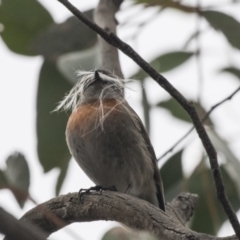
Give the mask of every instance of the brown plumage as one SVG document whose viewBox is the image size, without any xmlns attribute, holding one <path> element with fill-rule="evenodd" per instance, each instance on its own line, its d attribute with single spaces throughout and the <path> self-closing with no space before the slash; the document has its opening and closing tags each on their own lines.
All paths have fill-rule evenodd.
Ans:
<svg viewBox="0 0 240 240">
<path fill-rule="evenodd" d="M 123 86 L 121 81 L 109 72 L 99 70 L 94 73 L 89 73 L 77 88 L 67 96 L 61 106 L 62 107 L 68 102 L 76 103 L 73 107 L 74 109 L 68 121 L 66 132 L 67 143 L 72 154 L 75 159 L 80 166 L 95 184 L 105 187 L 115 186 L 117 190 L 143 199 L 165 210 L 164 197 L 162 183 L 157 165 L 156 157 L 151 143 L 144 127 L 139 117 L 129 105 L 123 97 Z M 77 96 L 81 88 L 81 96 Z M 77 100 L 71 101 L 74 96 Z"/>
</svg>

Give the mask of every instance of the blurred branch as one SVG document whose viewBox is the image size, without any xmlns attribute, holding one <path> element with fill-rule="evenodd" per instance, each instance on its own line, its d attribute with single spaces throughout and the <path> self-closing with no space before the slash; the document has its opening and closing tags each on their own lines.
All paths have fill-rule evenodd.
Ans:
<svg viewBox="0 0 240 240">
<path fill-rule="evenodd" d="M 116 12 L 118 11 L 120 6 L 123 1 L 124 0 L 100 0 L 98 5 L 95 10 L 94 15 L 94 21 L 102 28 L 107 32 L 116 34 L 116 28 L 118 24 L 118 23 L 115 17 Z M 100 52 L 101 68 L 106 69 L 112 72 L 118 76 L 122 78 L 123 78 L 123 75 L 120 64 L 119 59 L 118 49 L 113 46 L 109 45 L 105 40 L 98 36 L 98 40 Z"/>
<path fill-rule="evenodd" d="M 198 82 L 198 104 L 199 102 L 201 106 L 201 98 L 203 87 L 203 71 L 201 59 L 202 52 L 201 47 L 201 38 L 200 40 L 201 34 L 201 20 L 202 16 L 201 15 L 197 15 L 196 28 L 196 33 L 197 31 L 196 38 L 197 51 L 196 58 L 197 64 Z M 201 0 L 197 0 L 197 7 L 200 8 L 201 6 Z"/>
<path fill-rule="evenodd" d="M 84 14 L 75 7 L 67 0 L 57 0 L 60 2 L 67 8 L 80 20 L 84 23 L 90 28 L 94 31 L 98 33 L 105 41 L 119 49 L 133 60 L 147 73 L 177 101 L 185 110 L 189 115 L 192 120 L 195 127 L 206 151 L 209 158 L 213 177 L 216 188 L 218 198 L 221 203 L 226 214 L 235 232 L 240 240 L 240 225 L 236 215 L 226 195 L 225 190 L 217 158 L 217 154 L 215 149 L 212 144 L 200 119 L 194 106 L 176 89 L 160 74 L 153 68 L 136 52 L 127 44 L 117 37 L 114 33 L 110 33 L 106 31 L 84 16 Z"/>
<path fill-rule="evenodd" d="M 217 107 L 221 105 L 227 101 L 232 99 L 236 93 L 240 91 L 240 87 L 238 87 L 235 91 L 226 98 L 224 99 L 218 103 L 212 106 L 210 109 L 204 116 L 201 120 L 203 122 L 205 122 L 209 116 Z M 158 158 L 158 162 L 159 161 L 169 153 L 173 151 L 189 134 L 194 130 L 194 126 L 190 128 L 189 131 L 184 134 L 173 146 Z"/>
<path fill-rule="evenodd" d="M 7 240 L 17 240 L 15 239 L 22 240 L 45 240 L 47 236 L 47 234 L 32 224 L 31 223 L 25 224 L 27 223 L 23 221 L 19 221 L 16 219 L 10 214 L 1 208 L 0 209 L 0 232 L 8 237 L 4 238 Z"/>
<path fill-rule="evenodd" d="M 127 22 L 134 18 L 133 17 L 132 15 L 131 18 L 127 19 L 126 21 L 126 18 L 124 23 L 121 23 L 121 27 L 128 25 L 128 27 L 135 27 L 137 28 L 134 33 L 133 33 L 129 36 L 124 39 L 127 39 L 134 40 L 139 36 L 146 26 L 148 26 L 151 22 L 155 20 L 164 9 L 159 9 L 159 10 L 152 14 L 151 15 L 148 19 L 138 23 L 132 23 L 132 26 Z M 139 13 L 137 12 L 138 16 L 142 13 Z"/>
</svg>

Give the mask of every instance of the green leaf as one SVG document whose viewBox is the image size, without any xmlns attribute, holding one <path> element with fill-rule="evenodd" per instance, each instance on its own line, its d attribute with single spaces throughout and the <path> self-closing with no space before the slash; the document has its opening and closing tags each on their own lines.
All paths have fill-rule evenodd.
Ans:
<svg viewBox="0 0 240 240">
<path fill-rule="evenodd" d="M 226 190 L 226 193 L 228 197 L 231 204 L 232 204 L 233 208 L 235 211 L 236 213 L 240 208 L 240 192 L 238 192 L 239 186 L 239 181 L 234 181 L 232 174 L 228 170 L 228 165 L 230 164 L 225 164 L 221 166 L 221 170 L 222 176 Z M 221 211 L 222 216 L 220 216 L 224 219 L 227 219 L 226 216 L 225 212 Z M 239 175 L 239 172 L 238 173 Z"/>
<path fill-rule="evenodd" d="M 36 55 L 30 49 L 30 44 L 33 38 L 37 36 L 40 32 L 53 22 L 52 18 L 48 11 L 36 0 L 2 0 L 0 7 L 0 23 L 4 24 L 4 29 L 1 33 L 2 38 L 10 50 L 20 54 L 27 55 Z"/>
<path fill-rule="evenodd" d="M 198 194 L 200 198 L 197 205 L 192 223 L 190 228 L 198 232 L 202 232 L 207 233 L 212 235 L 216 235 L 223 223 L 227 218 L 225 213 L 216 196 L 216 190 L 213 181 L 211 170 L 206 166 L 205 161 L 202 161 L 193 173 L 185 184 L 186 188 L 183 190 Z M 240 208 L 240 198 L 236 193 L 237 191 L 235 183 L 233 182 L 231 178 L 222 166 L 221 170 L 225 186 L 226 186 L 226 193 L 230 201 L 233 205 L 236 211 Z"/>
<path fill-rule="evenodd" d="M 161 72 L 165 72 L 173 69 L 187 61 L 188 59 L 194 55 L 194 53 L 192 52 L 187 52 L 180 51 L 176 52 L 172 52 L 164 54 L 160 56 L 151 62 L 151 64 L 157 71 Z"/>
<path fill-rule="evenodd" d="M 169 0 L 135 0 L 135 3 L 140 4 L 142 3 L 145 4 L 146 7 L 151 6 L 159 6 L 163 8 L 171 8 L 182 11 L 182 12 L 189 13 L 194 13 L 198 11 L 198 9 L 189 5 L 183 4 L 179 1 Z"/>
<path fill-rule="evenodd" d="M 41 69 L 39 80 L 37 98 L 37 137 L 38 145 L 37 147 L 39 160 L 44 169 L 45 173 L 56 167 L 60 168 L 62 171 L 66 171 L 67 166 L 71 156 L 66 143 L 65 138 L 65 131 L 68 118 L 68 114 L 64 113 L 52 112 L 55 108 L 57 104 L 71 88 L 73 86 L 57 71 L 55 64 L 47 61 L 45 61 Z M 60 173 L 60 182 L 61 184 L 63 181 L 62 176 L 65 175 Z M 57 193 L 61 186 L 58 184 Z"/>
<path fill-rule="evenodd" d="M 98 68 L 100 64 L 100 60 L 99 47 L 97 44 L 95 46 L 82 51 L 67 53 L 62 55 L 58 58 L 56 63 L 59 70 L 71 83 L 75 84 L 77 80 L 76 69 L 80 68 L 85 70 L 86 71 L 90 71 L 90 70 Z"/>
<path fill-rule="evenodd" d="M 207 132 L 209 137 L 217 151 L 222 153 L 225 157 L 228 162 L 227 168 L 226 166 L 226 170 L 231 174 L 232 178 L 235 182 L 238 187 L 238 193 L 240 197 L 240 185 L 238 184 L 240 181 L 240 174 L 239 176 L 240 170 L 240 162 L 239 160 L 232 151 L 228 145 L 226 141 L 223 140 L 213 128 L 207 128 Z"/>
<path fill-rule="evenodd" d="M 193 52 L 189 52 L 177 51 L 175 52 L 171 52 L 161 55 L 150 62 L 150 65 L 157 71 L 162 73 L 165 72 L 169 71 L 179 66 L 185 62 L 191 57 L 195 54 Z M 137 75 L 138 79 L 142 80 L 148 76 L 143 70 L 139 70 L 138 73 L 137 73 L 133 75 Z"/>
<path fill-rule="evenodd" d="M 7 182 L 6 178 L 4 174 L 4 170 L 3 172 L 0 168 L 0 189 L 8 188 L 7 187 Z"/>
<path fill-rule="evenodd" d="M 158 103 L 157 106 L 160 107 L 164 108 L 169 111 L 175 117 L 179 119 L 184 121 L 191 122 L 191 120 L 187 113 L 186 112 L 175 99 L 171 98 L 169 100 L 163 101 Z"/>
<path fill-rule="evenodd" d="M 225 36 L 230 44 L 234 47 L 240 49 L 240 23 L 234 18 L 226 14 L 216 11 L 202 11 L 201 13 L 204 18 L 205 16 L 205 18 L 213 28 L 217 30 L 222 32 Z"/>
<path fill-rule="evenodd" d="M 183 150 L 180 150 L 168 159 L 162 167 L 161 167 L 160 171 L 161 175 L 164 185 L 165 197 L 167 201 L 169 201 L 178 194 L 179 194 L 181 189 L 180 186 L 184 179 L 184 176 L 182 166 L 182 156 Z"/>
<path fill-rule="evenodd" d="M 220 70 L 222 72 L 230 73 L 234 75 L 240 79 L 240 69 L 233 67 L 227 67 Z"/>
<path fill-rule="evenodd" d="M 64 166 L 64 163 L 61 167 L 60 172 L 58 177 L 56 186 L 55 191 L 56 196 L 60 194 L 59 193 L 61 189 L 61 187 L 65 179 L 67 173 L 69 162 L 69 161 L 64 162 L 66 163 Z"/>
<path fill-rule="evenodd" d="M 77 18 L 74 16 L 67 19 L 64 23 L 58 24 L 53 24 L 44 31 L 34 40 L 32 44 L 32 48 L 35 52 L 44 56 L 44 57 L 53 61 L 56 61 L 59 56 L 66 53 L 85 50 L 94 46 L 97 41 L 97 34 L 84 24 Z M 83 13 L 89 18 L 93 20 L 93 10 L 90 10 Z"/>
<path fill-rule="evenodd" d="M 171 98 L 165 101 L 159 102 L 156 106 L 164 108 L 169 111 L 175 117 L 181 120 L 192 123 L 192 122 L 188 114 L 187 113 L 180 105 L 175 99 Z M 195 107 L 201 119 L 206 113 L 206 111 L 203 106 L 202 107 L 199 103 L 191 101 Z M 206 125 L 213 125 L 213 123 L 209 117 L 204 123 Z"/>
<path fill-rule="evenodd" d="M 25 202 L 27 199 L 29 194 L 28 193 L 29 188 L 30 184 L 30 173 L 29 169 L 28 164 L 25 158 L 21 153 L 15 152 L 15 153 L 9 156 L 6 161 L 7 168 L 4 172 L 4 175 L 6 180 L 7 186 L 13 193 L 21 208 L 22 207 L 23 207 Z"/>
</svg>

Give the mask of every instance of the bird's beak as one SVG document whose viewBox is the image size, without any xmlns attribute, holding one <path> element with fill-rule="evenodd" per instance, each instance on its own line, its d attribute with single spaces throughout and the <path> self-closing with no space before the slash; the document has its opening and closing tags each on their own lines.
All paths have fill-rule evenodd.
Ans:
<svg viewBox="0 0 240 240">
<path fill-rule="evenodd" d="M 101 79 L 97 70 L 95 72 L 95 79 L 96 81 L 100 81 Z"/>
</svg>

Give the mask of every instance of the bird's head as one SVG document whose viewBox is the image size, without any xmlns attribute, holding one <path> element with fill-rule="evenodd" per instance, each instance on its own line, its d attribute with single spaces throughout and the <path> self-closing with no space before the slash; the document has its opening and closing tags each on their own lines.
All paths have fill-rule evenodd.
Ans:
<svg viewBox="0 0 240 240">
<path fill-rule="evenodd" d="M 80 78 L 79 82 L 75 84 L 75 85 L 72 89 L 59 104 L 55 110 L 59 110 L 62 109 L 66 110 L 70 109 L 75 110 L 80 104 L 89 103 L 93 101 L 100 101 L 106 99 L 119 99 L 119 100 L 123 99 L 124 93 L 124 79 L 119 78 L 110 72 L 106 70 L 96 70 L 88 72 L 84 71 L 78 71 L 77 73 Z"/>
</svg>

